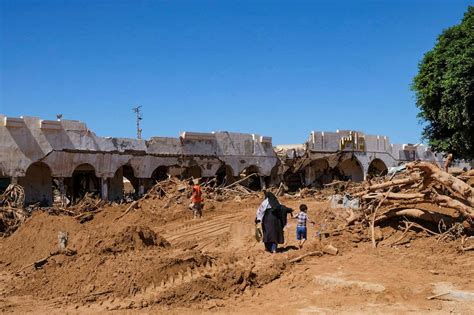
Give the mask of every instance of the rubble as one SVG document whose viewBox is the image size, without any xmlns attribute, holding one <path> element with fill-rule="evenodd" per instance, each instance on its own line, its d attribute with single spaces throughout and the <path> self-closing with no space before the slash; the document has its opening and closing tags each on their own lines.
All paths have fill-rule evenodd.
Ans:
<svg viewBox="0 0 474 315">
<path fill-rule="evenodd" d="M 444 171 L 437 166 L 427 162 L 410 162 L 406 166 L 406 171 L 402 172 L 378 182 L 368 182 L 352 189 L 352 197 L 360 197 L 361 201 L 360 209 L 352 208 L 348 211 L 346 220 L 347 226 L 356 224 L 370 229 L 370 234 L 373 246 L 377 247 L 377 240 L 374 226 L 386 226 L 395 220 L 405 225 L 403 236 L 411 229 L 425 232 L 436 237 L 440 240 L 447 238 L 459 238 L 474 231 L 474 189 L 464 181 L 469 176 L 464 175 L 458 178 Z"/>
<path fill-rule="evenodd" d="M 24 206 L 25 198 L 25 192 L 22 186 L 17 184 L 10 184 L 6 189 L 0 196 L 0 206 L 7 207 L 20 208 Z"/>
</svg>

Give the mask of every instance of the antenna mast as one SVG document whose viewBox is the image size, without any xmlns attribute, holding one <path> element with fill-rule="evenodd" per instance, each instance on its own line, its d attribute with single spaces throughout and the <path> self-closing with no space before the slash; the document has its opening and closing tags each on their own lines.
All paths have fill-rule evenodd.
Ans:
<svg viewBox="0 0 474 315">
<path fill-rule="evenodd" d="M 142 130 L 140 127 L 140 121 L 144 118 L 142 117 L 141 108 L 143 106 L 138 106 L 131 109 L 133 110 L 133 111 L 136 115 L 136 123 L 137 139 L 141 139 L 142 138 L 141 133 L 142 135 Z"/>
</svg>

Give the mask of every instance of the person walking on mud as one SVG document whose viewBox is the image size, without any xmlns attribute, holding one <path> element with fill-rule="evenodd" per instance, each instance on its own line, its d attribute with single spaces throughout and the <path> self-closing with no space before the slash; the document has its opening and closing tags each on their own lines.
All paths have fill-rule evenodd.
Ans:
<svg viewBox="0 0 474 315">
<path fill-rule="evenodd" d="M 293 210 L 285 206 L 280 204 L 276 197 L 270 192 L 264 191 L 264 196 L 265 198 L 257 210 L 255 222 L 258 228 L 262 230 L 264 246 L 267 251 L 271 253 L 276 253 L 278 244 L 284 244 L 284 234 L 283 229 L 287 222 L 287 214 L 291 213 Z"/>
<path fill-rule="evenodd" d="M 201 218 L 202 216 L 203 200 L 201 187 L 199 184 L 199 180 L 194 178 L 193 182 L 191 200 L 190 209 L 193 210 L 193 215 L 194 219 Z"/>
<path fill-rule="evenodd" d="M 299 208 L 300 210 L 301 211 L 292 218 L 297 219 L 296 237 L 299 244 L 298 245 L 299 249 L 303 249 L 302 248 L 304 244 L 307 239 L 307 221 L 314 225 L 316 224 L 314 221 L 310 220 L 308 215 L 307 214 L 308 207 L 304 204 L 301 204 Z"/>
</svg>

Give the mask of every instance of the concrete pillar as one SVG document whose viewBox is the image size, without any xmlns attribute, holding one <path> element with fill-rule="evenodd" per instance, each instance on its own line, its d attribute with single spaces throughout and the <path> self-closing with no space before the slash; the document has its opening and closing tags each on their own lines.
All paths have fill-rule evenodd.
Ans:
<svg viewBox="0 0 474 315">
<path fill-rule="evenodd" d="M 64 207 L 67 205 L 66 196 L 66 191 L 64 183 L 64 178 L 62 177 L 58 177 L 60 178 L 57 178 L 59 193 L 60 191 L 60 198 L 61 206 Z"/>
<path fill-rule="evenodd" d="M 101 178 L 101 196 L 102 200 L 108 200 L 108 178 L 104 177 L 105 178 Z"/>
<path fill-rule="evenodd" d="M 304 182 L 305 186 L 310 186 L 308 185 L 312 184 L 315 179 L 315 170 L 310 166 L 309 166 L 305 168 L 304 173 Z"/>
<path fill-rule="evenodd" d="M 138 192 L 137 192 L 140 197 L 144 195 L 145 191 L 144 180 L 139 178 L 138 179 Z"/>
</svg>

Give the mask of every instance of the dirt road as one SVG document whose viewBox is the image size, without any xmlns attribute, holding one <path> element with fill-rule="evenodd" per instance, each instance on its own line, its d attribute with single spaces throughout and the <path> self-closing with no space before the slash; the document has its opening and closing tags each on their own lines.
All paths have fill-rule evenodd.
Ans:
<svg viewBox="0 0 474 315">
<path fill-rule="evenodd" d="M 81 224 L 70 217 L 36 213 L 11 236 L 0 241 L 0 312 L 5 313 L 64 313 L 102 313 L 109 310 L 117 313 L 150 312 L 173 314 L 220 313 L 330 314 L 335 313 L 444 313 L 474 313 L 474 252 L 458 253 L 456 244 L 443 242 L 437 243 L 434 238 L 420 236 L 396 246 L 382 246 L 373 250 L 369 239 L 343 232 L 320 240 L 315 236 L 320 224 L 309 230 L 310 239 L 302 250 L 296 249 L 295 222 L 291 220 L 287 230 L 287 242 L 276 255 L 265 253 L 262 244 L 255 241 L 253 220 L 259 200 L 255 198 L 242 201 L 208 202 L 202 220 L 191 220 L 192 214 L 184 205 L 165 206 L 163 201 L 150 198 L 137 209 L 118 220 L 114 221 L 128 206 L 124 205 L 108 206 L 91 221 Z M 67 231 L 69 236 L 68 247 L 77 252 L 72 255 L 54 255 L 38 268 L 29 265 L 57 249 L 57 236 L 59 231 Z M 290 259 L 330 243 L 341 251 L 337 256 L 308 257 L 296 263 L 289 263 Z M 320 223 L 327 217 L 328 202 L 319 202 L 314 199 L 305 199 L 310 215 Z M 283 203 L 295 209 L 302 200 L 282 199 Z M 390 226 L 383 235 L 399 235 Z M 428 301 L 428 297 L 445 293 Z"/>
</svg>

